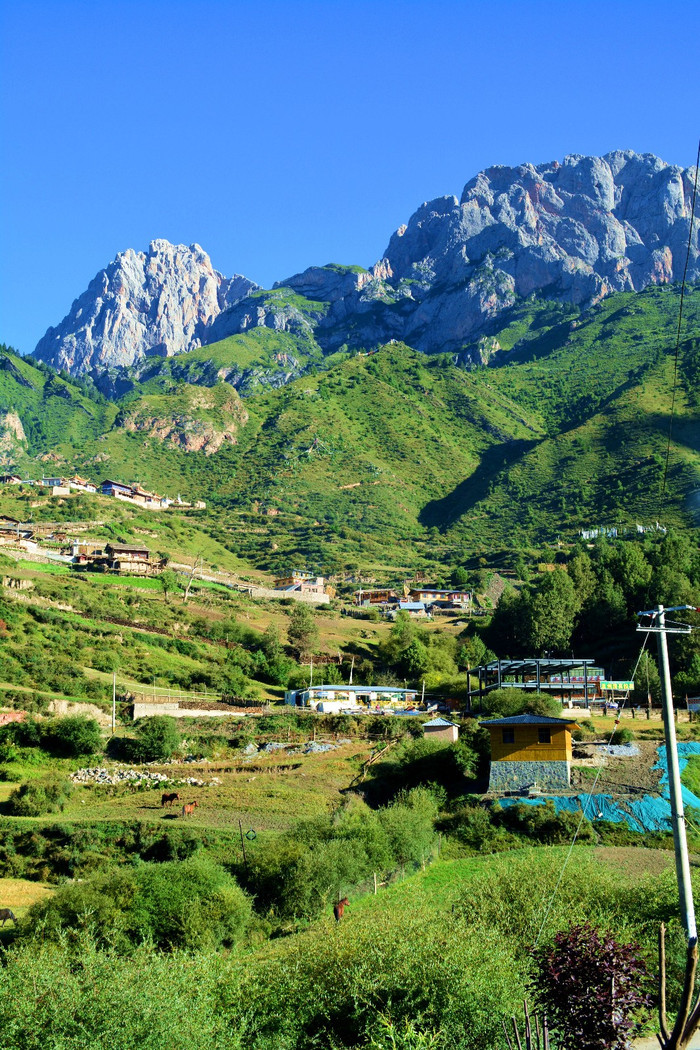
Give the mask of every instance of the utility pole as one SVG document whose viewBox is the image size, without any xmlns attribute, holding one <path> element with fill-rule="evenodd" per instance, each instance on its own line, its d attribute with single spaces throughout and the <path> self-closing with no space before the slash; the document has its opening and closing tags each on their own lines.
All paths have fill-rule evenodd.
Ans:
<svg viewBox="0 0 700 1050">
<path fill-rule="evenodd" d="M 355 660 L 355 656 L 353 653 L 351 660 L 351 665 L 349 679 L 349 684 L 352 685 L 353 681 L 354 664 Z"/>
<path fill-rule="evenodd" d="M 116 669 L 113 673 L 113 685 L 112 708 L 112 735 L 114 735 L 116 727 Z"/>
<path fill-rule="evenodd" d="M 700 996 L 693 1002 L 698 961 L 698 940 L 689 864 L 685 819 L 682 799 L 667 643 L 666 635 L 670 633 L 689 634 L 693 628 L 686 624 L 666 625 L 665 612 L 700 611 L 697 607 L 685 605 L 666 609 L 660 603 L 657 608 L 637 615 L 650 619 L 650 624 L 638 625 L 637 631 L 657 634 L 661 684 L 662 703 L 669 781 L 672 826 L 681 918 L 687 938 L 685 978 L 674 1025 L 669 1029 L 666 1007 L 666 973 L 665 926 L 661 924 L 659 938 L 659 1041 L 661 1050 L 686 1050 L 693 1036 L 700 1026 Z"/>
<path fill-rule="evenodd" d="M 689 941 L 698 941 L 690 871 L 677 745 L 667 641 L 668 630 L 665 623 L 665 613 L 663 605 L 659 605 L 656 611 L 656 628 L 661 677 L 662 709 L 664 725 L 673 830 L 674 847 L 681 914 L 681 919 Z"/>
</svg>

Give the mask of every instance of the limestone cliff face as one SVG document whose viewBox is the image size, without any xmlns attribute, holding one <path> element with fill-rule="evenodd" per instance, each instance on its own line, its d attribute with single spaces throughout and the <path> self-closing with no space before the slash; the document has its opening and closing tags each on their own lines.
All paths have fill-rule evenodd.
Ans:
<svg viewBox="0 0 700 1050">
<path fill-rule="evenodd" d="M 0 412 L 0 466 L 9 466 L 14 464 L 17 458 L 22 452 L 26 452 L 27 439 L 19 415 L 11 410 L 4 413 Z"/>
<path fill-rule="evenodd" d="M 408 281 L 415 306 L 402 333 L 407 342 L 423 350 L 455 349 L 484 330 L 489 320 L 516 299 L 534 293 L 580 305 L 591 304 L 613 291 L 642 289 L 649 284 L 681 279 L 687 249 L 694 170 L 671 166 L 652 155 L 617 150 L 603 157 L 567 156 L 562 163 L 487 168 L 466 184 L 460 199 L 449 196 L 423 205 L 392 237 L 385 254 L 392 271 L 394 286 Z M 699 224 L 695 224 L 688 276 L 695 281 L 700 277 Z"/>
<path fill-rule="evenodd" d="M 314 339 L 327 353 L 341 346 L 370 347 L 395 338 L 423 351 L 465 352 L 479 361 L 478 341 L 491 333 L 499 314 L 519 299 L 534 294 L 584 307 L 617 290 L 640 290 L 649 284 L 681 280 L 686 255 L 694 170 L 669 165 L 654 155 L 617 150 L 602 157 L 571 155 L 560 162 L 485 169 L 467 183 L 460 198 L 449 195 L 422 205 L 391 238 L 382 260 L 369 270 L 331 265 L 312 267 L 262 292 L 244 277 L 222 278 L 201 249 L 154 241 L 147 254 L 126 251 L 98 275 L 58 328 L 49 330 L 36 349 L 37 356 L 72 373 L 132 363 L 145 355 L 170 355 L 262 326 Z M 687 276 L 692 281 L 700 279 L 699 222 L 695 223 Z"/>
<path fill-rule="evenodd" d="M 128 250 L 119 254 L 107 268 L 99 272 L 59 325 L 49 329 L 36 347 L 35 356 L 57 368 L 78 374 L 97 368 L 132 364 L 146 355 L 169 356 L 198 347 L 214 318 L 257 286 L 242 276 L 226 278 L 213 268 L 208 255 L 197 245 L 173 245 L 165 240 L 153 240 L 147 253 Z"/>
<path fill-rule="evenodd" d="M 520 298 L 535 294 L 584 307 L 617 290 L 639 290 L 650 284 L 681 279 L 687 247 L 694 170 L 670 166 L 653 155 L 618 150 L 603 157 L 567 156 L 562 163 L 487 168 L 466 184 L 460 199 L 451 195 L 424 204 L 393 235 L 381 261 L 368 271 L 315 266 L 280 283 L 322 306 L 321 317 L 306 311 L 317 341 L 328 352 L 343 344 L 369 347 L 396 337 L 423 351 L 461 351 L 487 333 L 497 315 Z M 215 324 L 217 338 L 244 330 L 252 324 L 278 326 L 274 304 L 264 297 L 257 301 L 254 317 L 243 302 L 219 316 Z M 699 222 L 694 227 L 688 278 L 699 279 Z"/>
</svg>

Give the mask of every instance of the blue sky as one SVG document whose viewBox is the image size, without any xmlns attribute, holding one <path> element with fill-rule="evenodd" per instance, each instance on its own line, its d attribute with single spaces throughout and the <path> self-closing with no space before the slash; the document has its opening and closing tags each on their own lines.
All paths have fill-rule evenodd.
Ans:
<svg viewBox="0 0 700 1050">
<path fill-rule="evenodd" d="M 223 274 L 242 273 L 266 286 L 312 264 L 331 262 L 370 264 L 380 257 L 392 233 L 424 200 L 461 190 L 465 182 L 486 165 L 560 159 L 567 153 L 601 153 L 620 147 L 656 153 L 671 163 L 693 165 L 700 131 L 699 2 L 492 0 L 485 2 L 369 0 L 226 0 L 138 0 L 2 0 L 0 7 L 1 68 L 0 131 L 3 148 L 0 194 L 0 340 L 29 353 L 49 325 L 58 323 L 98 270 L 125 248 L 145 249 L 152 238 L 201 244 Z"/>
</svg>

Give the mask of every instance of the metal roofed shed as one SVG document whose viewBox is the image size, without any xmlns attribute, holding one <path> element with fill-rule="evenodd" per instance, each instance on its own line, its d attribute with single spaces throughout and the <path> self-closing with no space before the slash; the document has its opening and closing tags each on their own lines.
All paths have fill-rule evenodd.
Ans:
<svg viewBox="0 0 700 1050">
<path fill-rule="evenodd" d="M 433 740 L 443 740 L 450 743 L 458 742 L 459 729 L 458 725 L 445 718 L 438 716 L 426 722 L 422 725 L 424 737 Z"/>
<path fill-rule="evenodd" d="M 477 669 L 479 681 L 478 689 L 468 691 L 469 710 L 474 696 L 481 698 L 493 689 L 510 688 L 546 693 L 555 697 L 568 706 L 580 705 L 588 708 L 593 700 L 602 700 L 601 683 L 607 680 L 605 673 L 592 659 L 570 658 L 540 658 L 512 659 L 498 659 Z"/>
<path fill-rule="evenodd" d="M 498 793 L 536 788 L 550 790 L 569 788 L 572 753 L 572 729 L 577 728 L 576 722 L 571 719 L 531 714 L 523 714 L 509 717 L 483 720 L 479 724 L 488 730 L 491 740 L 491 760 L 489 790 Z"/>
</svg>

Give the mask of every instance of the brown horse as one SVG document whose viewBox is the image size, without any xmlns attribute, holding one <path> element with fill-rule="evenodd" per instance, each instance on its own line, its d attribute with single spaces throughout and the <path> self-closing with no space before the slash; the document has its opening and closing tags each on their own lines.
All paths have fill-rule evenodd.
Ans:
<svg viewBox="0 0 700 1050">
<path fill-rule="evenodd" d="M 17 919 L 13 912 L 8 908 L 0 909 L 0 921 L 1 919 L 3 928 L 7 920 L 11 919 L 16 925 Z"/>
<path fill-rule="evenodd" d="M 161 806 L 170 805 L 177 801 L 178 803 L 180 800 L 180 796 L 176 791 L 171 793 L 163 793 L 161 799 Z"/>
<path fill-rule="evenodd" d="M 193 814 L 194 810 L 198 805 L 198 803 L 195 799 L 193 802 L 187 803 L 183 805 L 181 813 L 182 817 L 189 816 Z"/>
<path fill-rule="evenodd" d="M 333 909 L 333 913 L 336 921 L 339 922 L 343 916 L 345 908 L 349 903 L 348 897 L 345 897 L 336 904 Z"/>
</svg>

